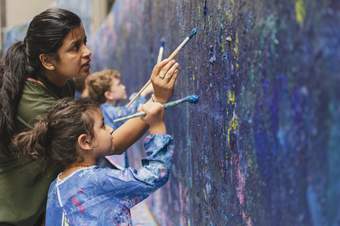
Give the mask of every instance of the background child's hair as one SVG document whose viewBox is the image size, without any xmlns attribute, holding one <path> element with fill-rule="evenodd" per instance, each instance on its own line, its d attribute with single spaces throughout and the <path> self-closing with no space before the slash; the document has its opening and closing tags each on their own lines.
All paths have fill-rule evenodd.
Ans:
<svg viewBox="0 0 340 226">
<path fill-rule="evenodd" d="M 108 69 L 102 71 L 96 72 L 91 75 L 88 76 L 87 83 L 89 97 L 98 103 L 101 104 L 106 102 L 105 93 L 105 92 L 110 90 L 112 83 L 113 79 L 120 79 L 120 75 L 119 71 L 115 70 Z"/>
<path fill-rule="evenodd" d="M 68 97 L 57 102 L 54 108 L 49 111 L 44 117 L 35 124 L 33 129 L 21 133 L 15 136 L 13 140 L 13 143 L 18 153 L 35 159 L 39 158 L 43 158 L 51 162 L 59 164 L 64 167 L 80 159 L 76 151 L 76 147 L 78 138 L 81 134 L 87 134 L 94 138 L 93 126 L 95 122 L 91 116 L 95 111 L 100 112 L 98 105 L 88 98 L 77 100 L 73 100 Z"/>
</svg>

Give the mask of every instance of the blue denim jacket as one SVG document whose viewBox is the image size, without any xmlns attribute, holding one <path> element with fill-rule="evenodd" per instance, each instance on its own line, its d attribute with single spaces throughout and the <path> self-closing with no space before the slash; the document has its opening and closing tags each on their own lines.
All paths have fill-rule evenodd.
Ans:
<svg viewBox="0 0 340 226">
<path fill-rule="evenodd" d="M 119 170 L 106 167 L 93 166 L 80 169 L 62 180 L 58 178 L 50 185 L 48 196 L 46 215 L 46 226 L 62 226 L 66 225 L 75 226 L 92 226 L 131 225 L 130 208 L 143 200 L 153 192 L 162 186 L 167 182 L 171 168 L 173 155 L 173 138 L 169 135 L 148 135 L 145 140 L 144 145 L 146 152 L 146 158 L 142 160 L 142 167 L 138 170 L 131 168 L 127 168 L 123 170 Z"/>
</svg>

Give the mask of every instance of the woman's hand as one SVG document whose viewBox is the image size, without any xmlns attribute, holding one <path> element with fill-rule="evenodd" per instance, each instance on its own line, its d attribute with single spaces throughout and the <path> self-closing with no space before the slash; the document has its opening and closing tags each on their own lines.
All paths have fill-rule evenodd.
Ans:
<svg viewBox="0 0 340 226">
<path fill-rule="evenodd" d="M 176 80 L 179 72 L 179 64 L 174 60 L 170 60 L 166 59 L 155 65 L 152 72 L 151 79 L 154 90 L 154 96 L 156 101 L 161 103 L 165 103 L 170 99 L 173 94 L 175 83 Z"/>
</svg>

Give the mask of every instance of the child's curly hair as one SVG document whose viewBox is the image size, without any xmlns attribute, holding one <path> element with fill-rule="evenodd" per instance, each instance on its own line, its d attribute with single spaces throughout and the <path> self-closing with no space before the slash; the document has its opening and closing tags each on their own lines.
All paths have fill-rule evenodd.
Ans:
<svg viewBox="0 0 340 226">
<path fill-rule="evenodd" d="M 100 112 L 97 106 L 98 105 L 88 98 L 77 100 L 73 100 L 69 98 L 65 98 L 57 102 L 57 103 L 43 118 L 36 122 L 33 129 L 20 133 L 13 138 L 13 144 L 19 155 L 23 155 L 28 156 L 34 159 L 43 158 L 50 162 L 58 164 L 64 167 L 72 163 L 80 160 L 77 151 L 77 139 L 82 134 L 87 134 L 92 137 L 94 137 L 94 130 L 93 132 L 94 121 L 91 116 L 95 111 Z"/>
<path fill-rule="evenodd" d="M 86 81 L 86 85 L 88 88 L 88 96 L 99 104 L 105 103 L 106 101 L 105 92 L 110 90 L 111 88 L 112 83 L 113 79 L 120 79 L 121 77 L 119 71 L 110 69 L 109 69 L 101 71 L 97 72 L 96 72 L 88 76 L 87 80 Z"/>
</svg>

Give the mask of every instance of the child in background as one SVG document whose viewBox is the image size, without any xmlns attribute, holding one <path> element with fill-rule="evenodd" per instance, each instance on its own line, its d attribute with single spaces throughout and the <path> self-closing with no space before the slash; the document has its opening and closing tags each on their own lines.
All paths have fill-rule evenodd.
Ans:
<svg viewBox="0 0 340 226">
<path fill-rule="evenodd" d="M 131 106 L 123 105 L 119 105 L 119 102 L 127 100 L 127 95 L 125 87 L 122 83 L 120 73 L 116 70 L 112 70 L 109 69 L 94 73 L 86 78 L 85 87 L 82 97 L 88 96 L 99 104 L 104 117 L 105 124 L 115 129 L 119 127 L 123 123 L 117 123 L 113 124 L 113 120 L 122 116 L 130 114 L 135 113 L 140 105 L 146 102 L 146 96 L 152 93 L 153 89 L 151 84 L 142 92 L 140 96 Z"/>
<path fill-rule="evenodd" d="M 168 179 L 170 170 L 173 153 L 172 137 L 166 134 L 166 129 L 163 119 L 164 111 L 161 104 L 149 102 L 141 107 L 147 114 L 143 119 L 149 126 L 150 135 L 146 137 L 144 144 L 147 156 L 142 162 L 142 167 L 138 170 L 130 168 L 121 171 L 111 168 L 99 167 L 96 163 L 98 159 L 111 153 L 114 142 L 111 135 L 112 129 L 105 126 L 103 117 L 97 105 L 87 98 L 76 101 L 68 99 L 62 100 L 43 118 L 35 124 L 33 129 L 19 134 L 15 137 L 13 141 L 17 148 L 24 154 L 36 158 L 42 157 L 50 162 L 64 166 L 64 169 L 52 183 L 49 189 L 46 213 L 46 226 L 65 225 L 90 226 L 131 225 L 130 208 L 147 197 L 151 193 L 166 183 Z"/>
<path fill-rule="evenodd" d="M 127 95 L 125 86 L 121 83 L 121 76 L 118 70 L 106 69 L 92 74 L 87 77 L 85 81 L 85 86 L 83 90 L 82 97 L 88 97 L 90 98 L 100 105 L 100 108 L 104 117 L 104 121 L 106 125 L 116 130 L 124 122 L 118 123 L 113 123 L 114 119 L 130 114 L 135 113 L 142 104 L 146 102 L 146 96 L 152 93 L 153 91 L 152 85 L 145 89 L 132 105 L 128 107 L 127 105 L 119 105 L 119 103 L 127 99 Z M 129 161 L 128 154 L 129 153 L 125 152 L 120 155 L 114 155 L 105 157 L 111 164 L 118 168 L 122 167 L 129 168 Z"/>
</svg>

